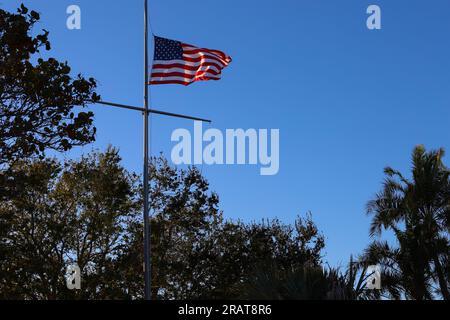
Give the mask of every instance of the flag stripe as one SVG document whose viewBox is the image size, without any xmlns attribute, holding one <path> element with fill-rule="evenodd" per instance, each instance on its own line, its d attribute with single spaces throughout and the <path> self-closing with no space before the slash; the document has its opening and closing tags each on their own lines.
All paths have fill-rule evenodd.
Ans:
<svg viewBox="0 0 450 320">
<path fill-rule="evenodd" d="M 202 61 L 197 61 L 177 60 L 170 60 L 166 61 L 162 60 L 156 60 L 153 67 L 159 68 L 169 66 L 174 64 L 178 64 L 190 67 L 195 67 L 197 68 L 203 65 L 213 65 L 219 69 L 223 69 L 224 67 L 222 64 L 217 62 L 217 60 L 206 59 Z"/>
<path fill-rule="evenodd" d="M 159 74 L 164 74 L 176 72 L 185 74 L 190 75 L 194 75 L 197 73 L 204 72 L 208 72 L 212 74 L 213 75 L 218 75 L 222 72 L 212 69 L 212 67 L 206 67 L 202 66 L 202 67 L 196 70 L 189 70 L 182 68 L 177 68 L 157 69 L 153 69 L 152 75 Z"/>
<path fill-rule="evenodd" d="M 219 63 L 224 66 L 227 66 L 228 64 L 229 63 L 217 56 L 206 53 L 204 53 L 188 54 L 184 53 L 183 56 L 185 58 L 193 59 L 197 60 L 202 61 L 206 59 L 215 60 Z"/>
<path fill-rule="evenodd" d="M 209 52 L 213 54 L 215 54 L 223 58 L 224 59 L 226 59 L 231 58 L 224 53 L 224 52 L 217 50 L 210 49 L 204 48 L 200 48 L 190 45 L 182 44 L 182 45 L 184 52 L 192 51 L 197 52 Z"/>
<path fill-rule="evenodd" d="M 188 79 L 180 77 L 156 77 L 151 79 L 150 84 L 172 84 L 170 83 L 177 84 L 188 85 L 196 81 L 221 80 L 220 79 L 220 77 L 207 77 L 202 76 L 191 79 Z"/>
<path fill-rule="evenodd" d="M 208 64 L 203 64 L 200 66 L 188 66 L 180 64 L 168 64 L 164 65 L 160 64 L 156 65 L 153 66 L 153 72 L 164 72 L 164 70 L 180 70 L 195 71 L 199 70 L 201 71 L 207 68 L 217 73 L 221 73 L 221 69 L 216 65 L 207 63 Z"/>
<path fill-rule="evenodd" d="M 204 54 L 208 54 L 219 58 L 225 61 L 230 62 L 230 57 L 228 57 L 223 53 L 216 51 L 202 49 L 198 49 L 192 50 L 193 49 L 187 50 L 185 49 L 183 50 L 184 54 L 199 54 L 197 53 Z"/>
<path fill-rule="evenodd" d="M 157 79 L 161 80 L 161 78 L 177 78 L 186 80 L 187 79 L 193 79 L 206 76 L 206 73 L 201 73 L 194 75 L 187 75 L 182 73 L 172 72 L 174 73 L 160 74 L 154 74 L 154 76 L 152 76 L 152 79 Z M 214 78 L 219 78 L 221 77 L 220 73 L 219 75 L 208 75 L 209 77 Z"/>
<path fill-rule="evenodd" d="M 200 63 L 206 62 L 215 63 L 221 67 L 222 68 L 223 68 L 227 65 L 216 59 L 212 59 L 208 57 L 201 57 L 195 58 L 185 57 L 184 55 L 183 59 L 185 62 Z"/>
<path fill-rule="evenodd" d="M 206 76 L 208 72 L 206 71 L 202 72 L 200 72 L 193 74 L 188 74 L 181 72 L 174 72 L 158 73 L 154 73 L 152 74 L 152 78 L 174 77 L 178 77 L 188 79 L 193 79 L 197 77 L 204 76 Z M 216 77 L 220 77 L 220 74 L 210 74 L 207 76 Z"/>
</svg>

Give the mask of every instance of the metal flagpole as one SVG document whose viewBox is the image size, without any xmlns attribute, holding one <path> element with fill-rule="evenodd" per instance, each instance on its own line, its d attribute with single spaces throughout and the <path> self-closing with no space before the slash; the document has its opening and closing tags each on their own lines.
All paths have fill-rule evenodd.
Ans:
<svg viewBox="0 0 450 320">
<path fill-rule="evenodd" d="M 148 43 L 149 39 L 148 6 L 148 0 L 144 0 L 144 108 L 109 102 L 86 100 L 86 102 L 133 110 L 142 112 L 144 117 L 144 134 L 143 159 L 144 163 L 143 168 L 143 194 L 144 206 L 143 210 L 144 230 L 144 275 L 145 285 L 144 294 L 145 300 L 151 300 L 151 221 L 149 215 L 149 151 L 149 115 L 153 113 L 161 115 L 211 123 L 210 120 L 174 113 L 151 109 L 149 105 L 149 64 Z"/>
<path fill-rule="evenodd" d="M 144 80 L 144 112 L 143 110 L 144 122 L 144 174 L 143 181 L 144 185 L 143 189 L 144 209 L 143 215 L 144 225 L 144 268 L 145 290 L 145 300 L 151 300 L 151 257 L 150 230 L 149 207 L 149 131 L 149 90 L 148 85 L 149 81 L 149 68 L 148 45 L 148 0 L 145 0 L 144 5 Z"/>
</svg>

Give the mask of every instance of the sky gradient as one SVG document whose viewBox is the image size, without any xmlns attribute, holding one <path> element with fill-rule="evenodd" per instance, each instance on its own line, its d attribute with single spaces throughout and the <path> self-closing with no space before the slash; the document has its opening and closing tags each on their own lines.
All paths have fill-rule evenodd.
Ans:
<svg viewBox="0 0 450 320">
<path fill-rule="evenodd" d="M 276 217 L 287 223 L 309 211 L 326 237 L 326 261 L 333 265 L 346 264 L 350 255 L 361 253 L 370 240 L 368 233 L 370 219 L 365 216 L 365 205 L 381 187 L 384 167 L 388 165 L 409 174 L 411 151 L 416 144 L 423 144 L 428 148 L 444 147 L 450 152 L 449 128 L 450 118 L 450 44 L 448 40 L 450 4 L 449 0 L 398 0 L 394 1 L 376 0 L 282 0 L 278 1 L 248 0 L 215 1 L 207 0 L 150 0 L 151 29 L 157 35 L 204 47 L 222 50 L 233 57 L 233 63 L 224 71 L 222 81 L 197 83 L 187 87 L 172 85 L 150 87 L 152 108 L 213 119 L 212 127 L 224 130 L 230 128 L 280 129 L 280 173 L 272 177 L 261 177 L 257 166 L 199 166 L 220 198 L 225 217 L 250 221 Z M 50 30 L 51 56 L 68 61 L 74 72 L 95 77 L 99 83 L 98 91 L 104 100 L 141 106 L 143 97 L 143 0 L 48 0 L 22 2 L 42 15 L 37 28 Z M 140 173 L 142 165 L 142 116 L 137 112 L 92 105 L 98 130 L 97 142 L 68 153 L 64 157 L 76 157 L 95 148 L 104 149 L 110 144 L 119 148 L 126 168 Z M 153 156 L 162 152 L 169 157 L 174 144 L 170 140 L 172 130 L 179 128 L 193 129 L 192 122 L 152 115 L 151 125 L 151 149 Z M 372 3 L 382 8 L 382 30 L 372 32 L 366 28 L 366 9 Z M 66 29 L 66 8 L 72 4 L 80 5 L 82 12 L 82 30 Z M 14 10 L 22 1 L 1 0 L 0 7 Z"/>
</svg>

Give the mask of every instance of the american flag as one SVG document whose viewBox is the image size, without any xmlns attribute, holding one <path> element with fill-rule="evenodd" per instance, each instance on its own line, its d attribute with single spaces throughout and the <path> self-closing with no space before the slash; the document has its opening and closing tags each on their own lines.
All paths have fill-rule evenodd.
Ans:
<svg viewBox="0 0 450 320">
<path fill-rule="evenodd" d="M 155 51 L 150 85 L 163 84 L 177 84 L 188 85 L 196 81 L 217 80 L 221 79 L 221 70 L 230 64 L 232 60 L 231 57 L 220 51 L 196 47 L 192 45 L 182 43 L 178 41 L 163 38 L 155 36 Z"/>
</svg>

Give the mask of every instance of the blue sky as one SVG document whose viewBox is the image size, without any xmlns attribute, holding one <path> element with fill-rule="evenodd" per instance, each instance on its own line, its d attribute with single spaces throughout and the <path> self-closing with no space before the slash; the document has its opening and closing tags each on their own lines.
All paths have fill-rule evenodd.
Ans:
<svg viewBox="0 0 450 320">
<path fill-rule="evenodd" d="M 170 85 L 151 87 L 151 100 L 153 108 L 211 118 L 213 122 L 212 127 L 224 130 L 228 128 L 280 128 L 280 173 L 272 177 L 261 177 L 257 166 L 204 166 L 200 167 L 221 199 L 221 205 L 226 217 L 248 221 L 277 217 L 287 223 L 293 222 L 296 216 L 309 211 L 327 238 L 326 258 L 332 265 L 345 264 L 351 254 L 359 254 L 369 242 L 368 231 L 370 219 L 365 216 L 365 205 L 381 187 L 383 167 L 390 165 L 407 173 L 410 163 L 410 153 L 415 145 L 424 144 L 429 148 L 443 147 L 450 151 L 449 131 L 450 115 L 450 45 L 448 40 L 450 1 L 398 0 L 394 1 L 374 0 L 281 0 L 277 1 L 249 0 L 212 1 L 208 0 L 152 0 L 150 4 L 151 25 L 155 34 L 193 44 L 222 50 L 233 56 L 233 64 L 225 70 L 221 81 L 198 83 L 188 87 Z M 38 27 L 49 30 L 53 47 L 52 56 L 68 61 L 75 72 L 95 77 L 99 82 L 99 92 L 104 100 L 136 105 L 142 105 L 143 61 L 143 23 L 142 0 L 49 0 L 45 1 L 23 1 L 29 7 L 42 13 L 42 19 Z M 64 156 L 75 157 L 94 148 L 105 149 L 108 144 L 119 147 L 126 168 L 140 172 L 142 164 L 142 120 L 139 113 L 93 105 L 98 133 L 96 142 Z M 175 128 L 192 128 L 192 122 L 152 116 L 151 145 L 153 155 L 163 152 L 168 156 L 174 144 L 169 138 Z M 372 3 L 382 8 L 382 31 L 369 31 L 366 27 L 366 8 Z M 69 31 L 66 27 L 66 8 L 72 4 L 80 5 L 82 12 L 82 30 Z M 22 1 L 2 0 L 0 7 L 10 9 L 17 7 Z"/>
</svg>

